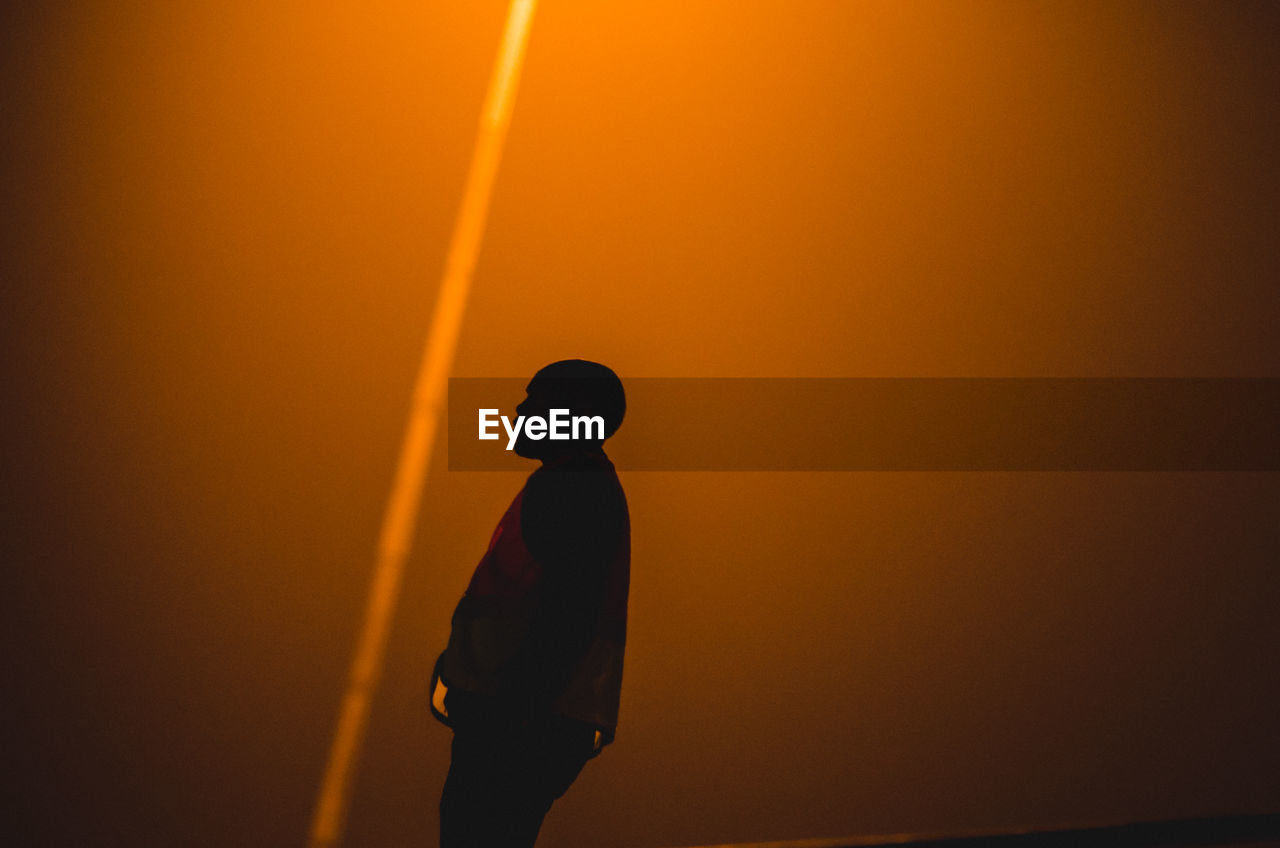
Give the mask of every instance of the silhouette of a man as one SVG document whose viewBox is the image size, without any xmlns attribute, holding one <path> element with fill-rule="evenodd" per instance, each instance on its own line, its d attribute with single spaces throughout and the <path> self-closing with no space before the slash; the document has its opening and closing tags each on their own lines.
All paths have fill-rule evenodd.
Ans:
<svg viewBox="0 0 1280 848">
<path fill-rule="evenodd" d="M 433 695 L 445 692 L 437 715 L 454 729 L 451 764 L 440 801 L 441 848 L 532 846 L 548 809 L 568 788 L 588 761 L 613 739 L 617 720 L 625 639 L 630 549 L 629 520 L 625 494 L 601 445 L 620 425 L 626 408 L 622 384 L 609 367 L 582 360 L 564 360 L 541 369 L 531 381 L 517 415 L 548 417 L 551 409 L 568 409 L 572 416 L 601 416 L 604 437 L 563 440 L 532 439 L 523 428 L 513 448 L 520 456 L 542 461 L 501 519 L 453 617 L 449 644 L 438 663 Z"/>
</svg>

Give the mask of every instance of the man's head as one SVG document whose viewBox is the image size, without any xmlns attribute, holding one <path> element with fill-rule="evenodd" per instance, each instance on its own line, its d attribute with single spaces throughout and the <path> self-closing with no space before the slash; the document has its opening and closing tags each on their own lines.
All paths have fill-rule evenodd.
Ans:
<svg viewBox="0 0 1280 848">
<path fill-rule="evenodd" d="M 578 359 L 570 359 L 552 363 L 537 372 L 526 388 L 527 396 L 516 408 L 517 415 L 549 417 L 551 409 L 569 409 L 569 416 L 598 416 L 604 420 L 603 438 L 563 440 L 553 441 L 549 439 L 533 440 L 522 430 L 514 447 L 515 453 L 528 458 L 547 459 L 568 453 L 600 449 L 601 443 L 615 433 L 625 416 L 626 403 L 622 383 L 612 370 L 599 363 Z"/>
</svg>

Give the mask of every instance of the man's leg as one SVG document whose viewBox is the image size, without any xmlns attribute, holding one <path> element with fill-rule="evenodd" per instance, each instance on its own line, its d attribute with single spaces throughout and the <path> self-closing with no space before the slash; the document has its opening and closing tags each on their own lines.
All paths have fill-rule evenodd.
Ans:
<svg viewBox="0 0 1280 848">
<path fill-rule="evenodd" d="M 521 774 L 523 787 L 514 802 L 509 821 L 507 845 L 513 848 L 532 848 L 548 811 L 556 800 L 562 797 L 578 776 L 593 753 L 594 730 L 567 726 L 558 723 L 542 727 L 528 738 L 529 746 L 521 758 L 525 765 Z"/>
<path fill-rule="evenodd" d="M 544 725 L 515 733 L 455 732 L 450 770 L 444 786 L 440 806 L 441 848 L 529 848 L 534 844 L 543 821 L 553 802 L 565 793 L 590 757 L 592 736 L 577 728 L 549 727 Z"/>
<path fill-rule="evenodd" d="M 509 753 L 495 735 L 475 728 L 462 732 L 455 732 L 451 748 L 451 763 L 440 801 L 440 848 L 486 848 L 503 844 L 503 807 L 513 795 Z"/>
</svg>

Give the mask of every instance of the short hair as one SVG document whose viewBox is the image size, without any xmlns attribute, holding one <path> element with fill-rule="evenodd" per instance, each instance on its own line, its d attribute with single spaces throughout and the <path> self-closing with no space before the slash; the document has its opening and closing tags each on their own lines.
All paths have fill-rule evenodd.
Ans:
<svg viewBox="0 0 1280 848">
<path fill-rule="evenodd" d="M 530 382 L 528 390 L 531 395 L 536 393 L 547 399 L 551 408 L 567 408 L 575 415 L 600 415 L 604 421 L 604 438 L 610 438 L 621 425 L 626 409 L 625 394 L 621 380 L 610 368 L 600 363 L 579 359 L 568 359 L 555 362 L 539 370 Z"/>
</svg>

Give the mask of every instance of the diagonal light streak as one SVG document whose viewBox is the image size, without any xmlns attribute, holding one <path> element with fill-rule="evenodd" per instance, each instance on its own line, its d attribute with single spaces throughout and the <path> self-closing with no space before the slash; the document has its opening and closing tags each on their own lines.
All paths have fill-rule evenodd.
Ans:
<svg viewBox="0 0 1280 848">
<path fill-rule="evenodd" d="M 495 178 L 507 130 L 536 0 L 512 0 L 482 113 L 478 135 L 412 397 L 412 404 L 380 533 L 367 606 L 311 826 L 309 848 L 328 848 L 340 842 L 353 784 L 353 771 L 366 730 L 372 696 L 380 675 L 389 631 L 400 591 L 405 562 L 413 541 L 414 525 L 444 400 Z"/>
</svg>

